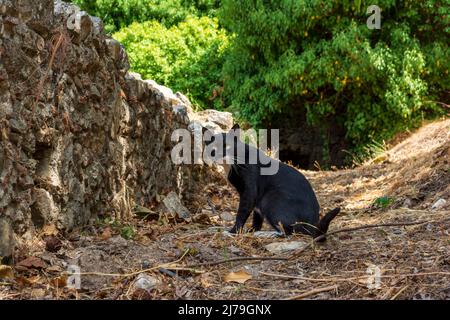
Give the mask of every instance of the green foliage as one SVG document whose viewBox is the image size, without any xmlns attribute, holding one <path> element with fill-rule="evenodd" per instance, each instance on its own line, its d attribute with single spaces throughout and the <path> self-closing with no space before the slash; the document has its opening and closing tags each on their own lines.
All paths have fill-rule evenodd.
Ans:
<svg viewBox="0 0 450 320">
<path fill-rule="evenodd" d="M 375 160 L 386 152 L 388 148 L 384 140 L 381 142 L 375 141 L 369 142 L 362 146 L 357 149 L 357 153 L 349 154 L 352 159 L 352 163 L 358 166 L 363 165 L 366 160 L 369 159 Z"/>
<path fill-rule="evenodd" d="M 113 32 L 129 25 L 134 22 L 142 22 L 151 20 L 155 20 L 168 27 L 175 25 L 185 20 L 188 15 L 214 15 L 219 5 L 220 0 L 73 0 L 71 1 L 92 15 L 97 16 L 103 20 L 107 32 Z"/>
<path fill-rule="evenodd" d="M 150 78 L 175 90 L 181 91 L 189 97 L 193 103 L 201 107 L 213 107 L 220 108 L 221 99 L 212 99 L 219 92 L 222 85 L 221 80 L 221 67 L 223 63 L 223 51 L 227 44 L 227 38 L 225 32 L 219 29 L 217 19 L 206 17 L 199 18 L 194 16 L 189 16 L 185 21 L 169 28 L 155 21 L 150 21 L 142 23 L 134 23 L 112 35 L 126 47 L 134 71 L 141 73 L 144 78 Z"/>
<path fill-rule="evenodd" d="M 136 234 L 136 232 L 134 228 L 130 225 L 126 225 L 121 228 L 120 233 L 122 237 L 123 238 L 128 240 L 133 239 Z"/>
<path fill-rule="evenodd" d="M 220 14 L 221 23 L 234 34 L 230 43 L 230 49 L 224 67 L 225 95 L 242 118 L 249 120 L 254 126 L 267 125 L 275 114 L 284 112 L 290 108 L 306 108 L 309 122 L 320 125 L 330 118 L 345 126 L 348 140 L 360 149 L 367 144 L 389 138 L 397 132 L 415 124 L 425 115 L 432 113 L 437 107 L 426 101 L 439 100 L 444 92 L 450 88 L 448 72 L 449 64 L 448 38 L 450 33 L 449 22 L 450 7 L 443 0 L 407 1 L 379 0 L 376 4 L 382 8 L 381 30 L 369 30 L 366 25 L 366 8 L 370 5 L 369 1 L 269 0 L 243 1 L 224 0 Z"/>
<path fill-rule="evenodd" d="M 387 196 L 383 196 L 376 199 L 375 200 L 373 204 L 374 207 L 377 208 L 386 208 L 392 204 L 395 200 L 394 198 Z"/>
</svg>

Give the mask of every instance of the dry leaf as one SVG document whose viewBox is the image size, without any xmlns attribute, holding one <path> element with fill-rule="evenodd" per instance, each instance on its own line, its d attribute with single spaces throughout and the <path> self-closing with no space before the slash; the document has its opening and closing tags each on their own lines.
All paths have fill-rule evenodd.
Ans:
<svg viewBox="0 0 450 320">
<path fill-rule="evenodd" d="M 231 272 L 225 276 L 224 280 L 226 281 L 224 282 L 231 282 L 244 283 L 248 280 L 252 279 L 252 276 L 244 270 L 242 270 L 235 272 Z"/>
<path fill-rule="evenodd" d="M 14 278 L 13 269 L 9 266 L 4 265 L 0 265 L 0 279 L 12 279 Z"/>
<path fill-rule="evenodd" d="M 41 268 L 41 269 L 46 267 L 45 263 L 39 258 L 37 257 L 28 257 L 17 264 L 17 267 L 31 268 L 35 268 L 37 269 Z"/>
<path fill-rule="evenodd" d="M 44 289 L 38 288 L 36 289 L 32 289 L 30 293 L 33 299 L 34 298 L 40 299 L 42 298 L 46 295 L 46 291 Z"/>
<path fill-rule="evenodd" d="M 100 236 L 100 239 L 103 240 L 108 240 L 112 235 L 111 230 L 108 226 L 107 228 L 105 228 Z"/>
<path fill-rule="evenodd" d="M 62 288 L 67 286 L 67 275 L 63 275 L 63 276 L 53 278 L 51 281 L 51 282 L 53 286 L 58 288 Z"/>
<path fill-rule="evenodd" d="M 38 275 L 30 277 L 27 278 L 22 276 L 17 278 L 16 281 L 23 286 L 30 286 L 34 284 L 39 282 L 41 279 L 42 278 Z"/>
<path fill-rule="evenodd" d="M 207 288 L 208 288 L 212 286 L 211 276 L 209 273 L 208 273 L 201 274 L 200 279 L 200 280 L 202 287 Z"/>
<path fill-rule="evenodd" d="M 200 213 L 193 216 L 193 221 L 197 223 L 204 224 L 210 224 L 211 222 L 209 215 L 205 213 Z"/>
<path fill-rule="evenodd" d="M 56 237 L 54 236 L 46 236 L 44 240 L 46 244 L 46 250 L 50 252 L 56 252 L 60 250 L 62 246 L 62 242 Z"/>
<path fill-rule="evenodd" d="M 52 225 L 45 225 L 42 230 L 42 234 L 45 236 L 56 236 L 58 233 L 58 231 L 55 225 L 51 224 Z"/>
<path fill-rule="evenodd" d="M 57 265 L 53 265 L 55 266 L 52 266 L 46 269 L 47 272 L 58 273 L 63 271 L 62 268 Z"/>
<path fill-rule="evenodd" d="M 219 206 L 221 203 L 222 201 L 223 200 L 216 195 L 213 195 L 211 198 L 212 203 L 217 206 Z"/>
</svg>

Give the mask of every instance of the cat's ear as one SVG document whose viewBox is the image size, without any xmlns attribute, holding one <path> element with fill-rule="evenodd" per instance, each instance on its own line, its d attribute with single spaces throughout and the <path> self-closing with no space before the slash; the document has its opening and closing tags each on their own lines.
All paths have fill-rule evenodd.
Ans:
<svg viewBox="0 0 450 320">
<path fill-rule="evenodd" d="M 231 129 L 231 130 L 235 130 L 240 129 L 240 127 L 238 123 L 237 123 L 235 124 L 234 124 L 232 128 Z"/>
</svg>

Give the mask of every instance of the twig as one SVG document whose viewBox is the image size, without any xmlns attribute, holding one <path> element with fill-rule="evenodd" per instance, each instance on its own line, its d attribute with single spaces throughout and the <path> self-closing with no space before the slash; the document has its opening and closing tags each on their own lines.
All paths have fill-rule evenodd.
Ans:
<svg viewBox="0 0 450 320">
<path fill-rule="evenodd" d="M 328 278 L 311 278 L 299 276 L 291 275 L 276 274 L 263 272 L 258 272 L 263 275 L 281 278 L 288 279 L 295 279 L 316 282 L 343 282 L 347 281 L 351 282 L 353 280 L 359 280 L 368 278 L 368 275 L 364 275 L 353 277 L 348 278 L 344 278 L 337 276 L 332 276 Z M 388 278 L 407 277 L 424 276 L 437 275 L 446 276 L 450 276 L 450 272 L 443 272 L 437 271 L 435 272 L 409 273 L 405 274 L 381 275 L 380 274 L 380 278 Z"/>
<path fill-rule="evenodd" d="M 330 280 L 331 279 L 319 278 L 312 278 L 299 276 L 291 275 L 278 274 L 265 272 L 259 272 L 259 274 L 268 276 L 273 277 L 288 279 L 294 279 L 311 281 L 316 282 L 329 282 Z"/>
<path fill-rule="evenodd" d="M 331 286 L 330 286 L 319 288 L 314 289 L 303 293 L 299 295 L 294 296 L 286 299 L 287 300 L 296 300 L 305 298 L 315 294 L 329 291 L 334 290 L 335 290 L 339 287 L 337 285 L 333 285 Z"/>
<path fill-rule="evenodd" d="M 36 105 L 39 100 L 40 95 L 42 92 L 44 84 L 47 79 L 49 71 L 51 70 L 53 65 L 56 54 L 63 42 L 65 38 L 63 33 L 61 32 L 60 31 L 59 36 L 59 37 L 56 41 L 56 45 L 52 48 L 52 52 L 50 58 L 47 69 L 45 74 L 39 82 L 37 86 L 35 99 L 35 103 Z M 34 113 L 35 106 L 34 104 L 33 107 L 33 111 Z M 52 37 L 53 42 L 55 38 Z"/>
<path fill-rule="evenodd" d="M 312 278 L 299 276 L 291 275 L 278 274 L 263 272 L 259 272 L 259 274 L 268 276 L 273 277 L 285 279 L 293 279 L 309 281 L 316 282 L 326 282 L 335 281 L 346 280 L 348 279 L 332 278 L 327 278 L 329 279 L 323 278 Z"/>
<path fill-rule="evenodd" d="M 357 227 L 338 229 L 340 230 L 335 230 L 319 236 L 313 239 L 312 242 L 304 246 L 303 248 L 296 252 L 296 256 L 309 248 L 315 243 L 331 235 L 340 233 L 357 231 L 358 230 L 375 228 L 388 227 L 404 226 L 419 225 L 427 223 L 444 222 L 449 221 L 450 218 L 446 219 L 440 220 L 425 220 L 414 222 L 387 223 L 382 224 L 378 224 L 366 225 Z M 292 259 L 296 257 L 293 255 Z"/>
<path fill-rule="evenodd" d="M 447 104 L 439 101 L 426 100 L 428 101 L 425 101 L 425 103 L 435 103 L 440 105 L 445 108 L 450 109 L 450 105 Z"/>
<path fill-rule="evenodd" d="M 189 251 L 189 249 L 186 249 L 186 250 L 180 258 L 172 262 L 167 263 L 158 265 L 150 268 L 144 269 L 130 273 L 127 274 L 115 273 L 90 272 L 78 273 L 76 274 L 83 275 L 93 275 L 102 276 L 123 277 L 129 277 L 137 275 L 141 273 L 158 270 L 161 268 L 171 269 L 172 270 L 176 269 L 180 270 L 181 269 L 187 270 L 190 268 L 184 268 L 170 267 L 177 263 L 181 261 Z"/>
<path fill-rule="evenodd" d="M 345 228 L 329 232 L 326 234 L 319 236 L 314 239 L 314 241 L 319 241 L 326 237 L 327 236 L 340 233 L 346 232 L 350 232 L 365 229 L 375 228 L 386 227 L 407 226 L 415 225 L 419 225 L 427 223 L 435 222 L 437 221 L 427 220 L 421 220 L 423 221 L 410 222 L 390 223 L 376 224 L 360 226 L 359 227 Z M 450 219 L 444 219 L 442 222 L 446 220 L 450 220 Z"/>
<path fill-rule="evenodd" d="M 160 272 L 167 275 L 171 277 L 175 277 L 176 279 L 177 275 L 175 272 L 174 272 L 170 270 L 164 268 L 160 268 L 159 271 Z"/>
<path fill-rule="evenodd" d="M 443 222 L 450 219 L 450 218 L 439 221 L 430 221 L 430 220 L 414 222 L 392 223 L 376 224 L 372 225 L 368 225 L 350 228 L 339 229 L 317 237 L 312 240 L 312 242 L 304 246 L 303 248 L 296 252 L 296 254 L 291 257 L 275 256 L 277 257 L 240 257 L 220 260 L 185 266 L 185 268 L 194 268 L 206 266 L 213 266 L 230 262 L 245 261 L 249 261 L 254 260 L 258 261 L 267 260 L 272 260 L 285 261 L 295 259 L 296 256 L 312 246 L 314 243 L 319 241 L 330 235 L 346 232 L 352 232 L 358 230 L 364 229 L 384 227 L 405 226 L 418 225 L 428 223 L 439 222 Z"/>
<path fill-rule="evenodd" d="M 207 202 L 209 206 L 210 206 L 211 210 L 212 211 L 214 215 L 218 215 L 217 211 L 214 205 L 210 199 L 208 197 Z"/>
<path fill-rule="evenodd" d="M 392 287 L 388 289 L 380 298 L 380 300 L 385 300 L 392 294 L 395 289 L 396 288 Z"/>
<path fill-rule="evenodd" d="M 249 291 L 251 290 L 265 292 L 269 292 L 288 293 L 301 293 L 305 292 L 303 290 L 291 289 L 283 289 L 265 288 L 261 288 L 257 287 L 249 286 L 246 285 L 244 288 Z"/>
<path fill-rule="evenodd" d="M 291 259 L 288 257 L 284 257 L 278 256 L 280 257 L 239 257 L 214 261 L 197 264 L 196 264 L 185 266 L 187 268 L 193 268 L 205 266 L 212 266 L 231 262 L 244 261 L 252 261 L 273 260 L 283 260 L 285 261 Z"/>
<path fill-rule="evenodd" d="M 410 286 L 408 285 L 406 285 L 406 286 L 399 290 L 390 300 L 394 300 L 403 292 Z"/>
<path fill-rule="evenodd" d="M 0 286 L 9 286 L 14 285 L 12 283 L 2 282 L 0 282 Z"/>
</svg>

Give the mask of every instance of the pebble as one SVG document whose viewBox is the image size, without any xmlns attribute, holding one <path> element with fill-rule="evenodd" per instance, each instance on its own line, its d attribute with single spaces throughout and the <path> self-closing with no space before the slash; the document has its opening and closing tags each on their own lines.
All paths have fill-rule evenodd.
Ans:
<svg viewBox="0 0 450 320">
<path fill-rule="evenodd" d="M 432 205 L 431 209 L 434 210 L 438 210 L 443 207 L 446 203 L 446 200 L 441 198 L 439 199 Z"/>
<path fill-rule="evenodd" d="M 306 245 L 306 243 L 305 242 L 297 241 L 292 241 L 290 242 L 277 242 L 266 245 L 265 248 L 272 253 L 280 253 L 299 249 Z"/>
<path fill-rule="evenodd" d="M 137 276 L 137 277 L 133 285 L 135 290 L 139 289 L 144 290 L 149 293 L 157 284 L 158 284 L 159 280 L 147 274 L 143 273 L 142 273 Z"/>
</svg>

